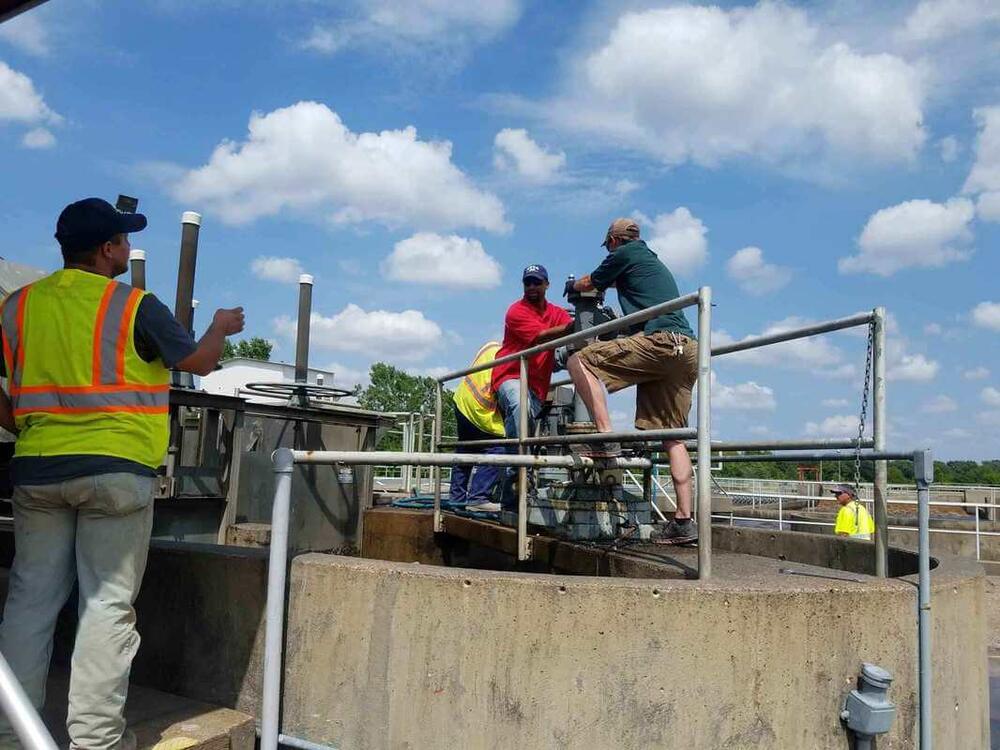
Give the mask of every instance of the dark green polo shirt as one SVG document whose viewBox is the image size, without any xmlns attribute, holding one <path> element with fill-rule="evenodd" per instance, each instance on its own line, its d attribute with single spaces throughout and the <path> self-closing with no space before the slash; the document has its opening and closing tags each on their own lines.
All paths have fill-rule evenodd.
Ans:
<svg viewBox="0 0 1000 750">
<path fill-rule="evenodd" d="M 623 313 L 627 315 L 676 298 L 680 296 L 677 284 L 671 272 L 658 257 L 642 240 L 635 240 L 620 246 L 608 255 L 598 268 L 591 274 L 592 283 L 600 292 L 615 285 Z M 693 338 L 694 334 L 682 310 L 677 310 L 651 319 L 644 324 L 639 323 L 631 333 L 642 331 L 647 334 L 662 330 L 671 331 Z"/>
</svg>

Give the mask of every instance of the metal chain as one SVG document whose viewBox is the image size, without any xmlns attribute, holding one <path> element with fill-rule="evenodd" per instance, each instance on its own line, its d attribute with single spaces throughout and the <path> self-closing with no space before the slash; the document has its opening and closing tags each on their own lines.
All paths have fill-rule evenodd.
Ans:
<svg viewBox="0 0 1000 750">
<path fill-rule="evenodd" d="M 874 320 L 869 324 L 868 333 L 865 374 L 859 421 L 857 440 L 855 450 L 854 483 L 855 492 L 860 495 L 861 469 L 861 456 L 863 435 L 865 430 L 870 389 L 871 373 L 873 358 L 874 334 L 875 325 Z"/>
</svg>

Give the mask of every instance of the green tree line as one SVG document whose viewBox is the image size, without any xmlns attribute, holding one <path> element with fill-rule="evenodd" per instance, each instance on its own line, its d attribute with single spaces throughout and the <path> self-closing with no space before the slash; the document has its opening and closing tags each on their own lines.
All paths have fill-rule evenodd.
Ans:
<svg viewBox="0 0 1000 750">
<path fill-rule="evenodd" d="M 955 460 L 951 461 L 936 461 L 934 481 L 938 484 L 1000 485 L 1000 459 L 981 462 Z M 798 478 L 797 464 L 788 462 L 751 461 L 740 463 L 724 463 L 722 471 L 716 476 L 729 477 L 794 480 Z M 822 469 L 822 481 L 854 481 L 854 462 L 849 460 L 801 464 Z M 900 460 L 888 462 L 888 482 L 894 484 L 905 484 L 914 482 L 912 462 Z M 863 482 L 872 482 L 874 477 L 874 464 L 870 462 L 861 462 L 861 478 Z"/>
<path fill-rule="evenodd" d="M 369 385 L 357 391 L 358 402 L 361 407 L 372 410 L 386 412 L 415 412 L 433 416 L 435 408 L 436 380 L 430 377 L 412 375 L 385 363 L 378 362 L 371 366 L 369 374 Z M 442 435 L 453 436 L 457 433 L 453 405 L 453 391 L 447 389 L 443 390 L 442 411 Z M 398 431 L 394 430 L 383 435 L 376 450 L 402 450 L 402 437 Z M 430 450 L 431 420 L 426 419 L 424 427 L 424 450 Z"/>
</svg>

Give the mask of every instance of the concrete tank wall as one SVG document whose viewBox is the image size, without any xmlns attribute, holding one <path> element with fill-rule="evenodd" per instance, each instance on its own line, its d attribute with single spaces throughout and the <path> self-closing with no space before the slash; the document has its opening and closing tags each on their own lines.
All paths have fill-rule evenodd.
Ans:
<svg viewBox="0 0 1000 750">
<path fill-rule="evenodd" d="M 880 750 L 916 747 L 916 633 L 915 590 L 913 578 L 857 583 L 812 578 L 726 581 L 634 580 L 475 571 L 306 554 L 296 559 L 291 569 L 283 725 L 286 732 L 351 750 L 402 748 L 847 748 L 837 713 L 864 660 L 880 664 L 896 676 L 891 693 L 900 710 L 892 732 L 879 742 Z M 981 573 L 959 561 L 944 561 L 934 572 L 934 734 L 937 747 L 988 747 L 986 652 Z"/>
</svg>

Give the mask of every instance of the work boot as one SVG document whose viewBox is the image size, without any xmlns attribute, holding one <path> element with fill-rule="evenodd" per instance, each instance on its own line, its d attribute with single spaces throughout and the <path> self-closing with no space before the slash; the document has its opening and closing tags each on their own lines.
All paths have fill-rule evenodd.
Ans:
<svg viewBox="0 0 1000 750">
<path fill-rule="evenodd" d="M 654 530 L 650 537 L 650 541 L 657 544 L 672 545 L 690 544 L 697 542 L 698 537 L 697 524 L 690 518 L 680 520 L 672 520 L 665 526 L 661 526 Z"/>
</svg>

